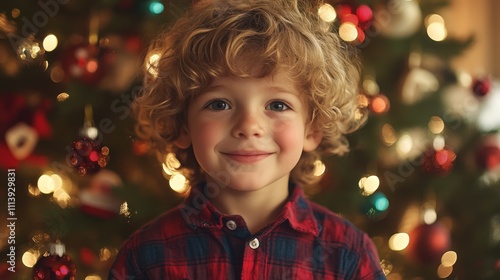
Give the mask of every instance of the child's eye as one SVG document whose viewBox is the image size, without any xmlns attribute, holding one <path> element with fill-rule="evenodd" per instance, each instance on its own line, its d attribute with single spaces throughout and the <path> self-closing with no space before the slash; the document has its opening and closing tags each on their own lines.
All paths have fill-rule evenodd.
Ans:
<svg viewBox="0 0 500 280">
<path fill-rule="evenodd" d="M 206 105 L 205 108 L 216 111 L 226 110 L 230 109 L 230 107 L 228 103 L 226 101 L 222 100 L 213 100 Z"/>
<path fill-rule="evenodd" d="M 284 111 L 290 109 L 290 108 L 285 102 L 281 101 L 273 101 L 266 106 L 267 111 L 268 110 L 279 111 Z"/>
</svg>

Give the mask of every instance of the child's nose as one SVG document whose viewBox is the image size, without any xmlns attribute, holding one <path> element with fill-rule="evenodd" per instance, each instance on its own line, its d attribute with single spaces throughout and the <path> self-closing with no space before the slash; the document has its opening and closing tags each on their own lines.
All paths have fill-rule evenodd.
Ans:
<svg viewBox="0 0 500 280">
<path fill-rule="evenodd" d="M 235 125 L 233 126 L 232 133 L 234 137 L 239 138 L 261 137 L 264 133 L 264 120 L 260 117 L 259 117 L 257 113 L 247 112 L 242 112 L 235 117 Z"/>
</svg>

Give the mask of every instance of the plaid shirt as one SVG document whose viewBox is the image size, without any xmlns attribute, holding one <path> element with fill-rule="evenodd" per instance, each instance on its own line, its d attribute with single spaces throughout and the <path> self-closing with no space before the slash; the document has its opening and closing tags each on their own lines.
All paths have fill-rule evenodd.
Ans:
<svg viewBox="0 0 500 280">
<path fill-rule="evenodd" d="M 291 186 L 289 198 L 279 216 L 274 222 L 255 234 L 250 233 L 242 217 L 238 215 L 233 216 L 221 214 L 209 201 L 202 188 L 193 188 L 190 195 L 183 204 L 159 217 L 138 230 L 124 243 L 110 272 L 108 279 L 271 279 L 374 279 L 386 279 L 381 270 L 377 252 L 370 238 L 347 221 L 325 208 L 307 200 L 300 187 Z"/>
</svg>

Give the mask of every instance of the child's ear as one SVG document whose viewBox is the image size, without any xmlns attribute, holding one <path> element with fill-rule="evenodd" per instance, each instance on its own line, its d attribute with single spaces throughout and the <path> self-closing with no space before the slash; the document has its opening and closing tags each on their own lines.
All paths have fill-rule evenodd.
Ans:
<svg viewBox="0 0 500 280">
<path fill-rule="evenodd" d="M 181 129 L 181 131 L 177 139 L 174 141 L 174 145 L 181 149 L 186 149 L 190 147 L 191 145 L 191 140 L 190 135 L 188 130 L 184 125 Z"/>
<path fill-rule="evenodd" d="M 308 125 L 306 128 L 306 133 L 304 141 L 303 150 L 303 151 L 308 152 L 314 151 L 318 146 L 321 142 L 323 137 L 323 133 L 318 129 Z"/>
</svg>

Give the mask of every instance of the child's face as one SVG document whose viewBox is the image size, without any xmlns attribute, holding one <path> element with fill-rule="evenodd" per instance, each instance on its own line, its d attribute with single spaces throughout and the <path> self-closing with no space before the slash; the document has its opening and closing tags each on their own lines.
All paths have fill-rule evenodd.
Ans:
<svg viewBox="0 0 500 280">
<path fill-rule="evenodd" d="M 191 144 L 198 163 L 208 175 L 207 181 L 215 180 L 236 190 L 243 191 L 253 191 L 275 184 L 288 185 L 289 175 L 297 163 L 303 151 L 313 151 L 321 141 L 321 133 L 312 131 L 308 125 L 307 106 L 303 102 L 294 81 L 284 72 L 278 72 L 276 76 L 257 79 L 229 77 L 215 79 L 208 89 L 202 93 L 189 104 L 188 113 L 188 126 L 177 142 L 179 146 L 187 147 Z"/>
</svg>

